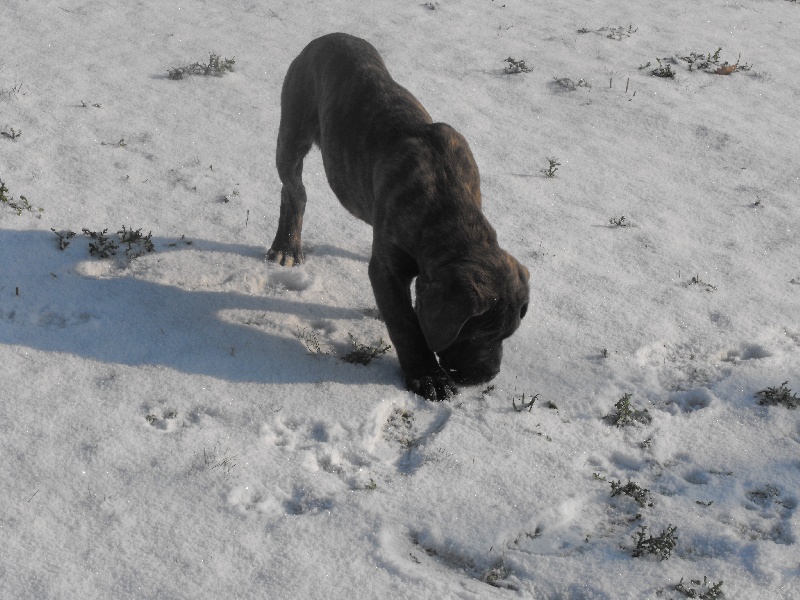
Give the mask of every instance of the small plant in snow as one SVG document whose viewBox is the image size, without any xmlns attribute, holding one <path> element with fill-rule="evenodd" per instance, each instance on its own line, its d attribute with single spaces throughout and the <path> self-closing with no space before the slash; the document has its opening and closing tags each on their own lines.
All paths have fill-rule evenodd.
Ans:
<svg viewBox="0 0 800 600">
<path fill-rule="evenodd" d="M 613 27 L 602 27 L 596 30 L 591 30 L 587 28 L 582 28 L 576 31 L 580 34 L 594 33 L 602 35 L 612 40 L 620 41 L 624 38 L 632 36 L 639 28 L 634 28 L 631 24 L 627 29 L 623 26 Z"/>
<path fill-rule="evenodd" d="M 669 63 L 664 66 L 661 61 L 658 57 L 656 60 L 660 66 L 652 70 L 651 69 L 651 74 L 657 77 L 666 78 L 674 78 L 676 74 Z M 646 65 L 649 66 L 650 62 Z"/>
<path fill-rule="evenodd" d="M 510 57 L 502 61 L 509 64 L 504 69 L 506 74 L 528 73 L 533 70 L 527 67 L 524 60 L 516 60 Z"/>
<path fill-rule="evenodd" d="M 677 541 L 675 534 L 677 527 L 670 524 L 659 536 L 655 537 L 651 535 L 647 538 L 647 526 L 641 525 L 633 536 L 635 544 L 632 554 L 633 557 L 641 557 L 647 554 L 653 554 L 657 556 L 662 560 L 666 560 L 670 557 L 672 550 L 676 547 Z"/>
<path fill-rule="evenodd" d="M 548 178 L 554 178 L 559 166 L 561 166 L 561 163 L 559 163 L 557 158 L 553 157 L 554 158 L 547 158 L 550 166 L 546 169 L 542 169 L 541 172 Z"/>
<path fill-rule="evenodd" d="M 141 229 L 134 230 L 132 229 L 129 230 L 123 225 L 121 230 L 117 232 L 121 242 L 127 246 L 125 253 L 129 258 L 134 259 L 156 250 L 152 241 L 152 233 L 150 232 L 146 235 L 142 235 Z"/>
<path fill-rule="evenodd" d="M 72 238 L 77 234 L 72 231 L 56 231 L 55 229 L 51 228 L 58 238 L 59 249 L 63 251 L 69 246 L 71 238 Z"/>
<path fill-rule="evenodd" d="M 22 135 L 22 131 L 20 130 L 16 130 L 12 127 L 11 129 L 10 127 L 10 132 L 4 131 L 0 131 L 0 135 L 1 135 L 8 138 L 12 140 L 15 140 Z"/>
<path fill-rule="evenodd" d="M 652 418 L 647 409 L 639 410 L 635 409 L 631 406 L 630 399 L 633 394 L 627 393 L 615 404 L 616 414 L 605 415 L 604 419 L 617 427 L 621 427 L 639 423 L 647 425 L 651 422 Z"/>
<path fill-rule="evenodd" d="M 632 36 L 639 28 L 634 28 L 631 24 L 627 29 L 621 26 L 615 28 L 601 28 L 601 30 L 608 29 L 609 32 L 606 37 L 620 42 L 623 38 Z"/>
<path fill-rule="evenodd" d="M 146 414 L 145 419 L 151 424 L 155 424 L 161 421 L 168 420 L 172 420 L 176 419 L 178 415 L 177 411 L 169 411 L 161 417 L 155 414 Z"/>
<path fill-rule="evenodd" d="M 187 75 L 196 75 L 215 76 L 220 77 L 226 73 L 234 70 L 235 59 L 223 59 L 218 55 L 211 53 L 207 64 L 196 62 L 186 66 L 168 70 L 168 78 L 175 80 L 181 80 Z"/>
<path fill-rule="evenodd" d="M 703 70 L 707 72 L 722 75 L 728 75 L 739 70 L 748 71 L 752 68 L 752 64 L 740 63 L 740 54 L 735 64 L 729 64 L 727 61 L 720 64 L 720 54 L 723 48 L 719 47 L 713 54 L 709 53 L 705 54 L 692 52 L 685 56 L 678 56 L 678 58 L 688 63 L 690 71 L 695 70 Z"/>
<path fill-rule="evenodd" d="M 627 221 L 625 216 L 622 216 L 618 218 L 611 218 L 609 221 L 610 226 L 615 227 L 631 227 L 631 222 Z"/>
<path fill-rule="evenodd" d="M 14 96 L 21 91 L 23 83 L 18 83 L 20 84 L 15 84 L 9 88 L 0 89 L 0 100 L 10 100 Z"/>
<path fill-rule="evenodd" d="M 121 230 L 117 231 L 118 241 L 126 246 L 125 253 L 128 258 L 132 260 L 155 250 L 151 232 L 144 236 L 141 229 L 133 230 L 122 226 Z M 93 240 L 89 245 L 89 251 L 91 255 L 101 259 L 109 259 L 117 254 L 120 245 L 107 235 L 108 228 L 98 232 L 83 228 L 82 232 Z M 61 234 L 57 233 L 62 244 Z"/>
<path fill-rule="evenodd" d="M 696 274 L 690 281 L 688 285 L 696 285 L 701 287 L 710 292 L 715 291 L 717 287 L 702 281 Z"/>
<path fill-rule="evenodd" d="M 516 412 L 521 412 L 526 408 L 530 413 L 533 406 L 538 397 L 539 393 L 531 397 L 530 396 L 530 401 L 526 404 L 525 392 L 523 393 L 521 399 L 521 405 L 518 407 L 516 404 L 516 398 L 512 397 L 512 406 Z"/>
<path fill-rule="evenodd" d="M 32 206 L 26 197 L 21 195 L 18 202 L 15 200 L 13 196 L 7 196 L 8 189 L 2 179 L 0 179 L 0 202 L 16 211 L 17 215 L 19 216 L 26 211 L 32 213 L 40 213 L 44 212 L 44 208 Z M 36 218 L 41 218 L 41 214 L 35 214 Z"/>
<path fill-rule="evenodd" d="M 106 235 L 108 231 L 107 228 L 100 232 L 91 231 L 83 227 L 82 232 L 96 242 L 89 243 L 89 249 L 90 255 L 103 259 L 115 256 L 119 246 Z"/>
<path fill-rule="evenodd" d="M 702 586 L 702 589 L 688 588 L 683 585 L 683 577 L 675 587 L 675 590 L 681 593 L 688 598 L 696 598 L 700 600 L 716 600 L 723 597 L 724 595 L 721 589 L 724 581 L 720 581 L 714 584 L 710 583 L 705 575 L 702 581 L 698 579 L 696 580 L 691 580 L 691 585 Z"/>
<path fill-rule="evenodd" d="M 756 395 L 759 399 L 759 405 L 768 406 L 783 406 L 789 409 L 797 409 L 800 405 L 800 397 L 792 393 L 791 389 L 787 387 L 788 380 L 777 387 L 770 387 L 760 391 Z"/>
<path fill-rule="evenodd" d="M 566 77 L 560 78 L 553 77 L 555 84 L 568 91 L 574 91 L 578 89 L 576 88 L 583 87 L 591 90 L 591 85 L 583 78 L 579 79 L 577 83 L 571 79 Z"/>
<path fill-rule="evenodd" d="M 611 489 L 611 496 L 625 495 L 631 497 L 641 508 L 653 506 L 650 495 L 650 490 L 641 487 L 630 479 L 627 484 L 623 485 L 622 486 L 621 481 L 610 481 Z"/>
<path fill-rule="evenodd" d="M 342 357 L 343 361 L 354 364 L 368 365 L 374 359 L 379 358 L 388 352 L 391 346 L 384 343 L 381 338 L 378 342 L 376 346 L 368 346 L 357 342 L 352 334 L 348 334 L 352 345 L 352 351 Z"/>
<path fill-rule="evenodd" d="M 298 328 L 297 336 L 305 345 L 309 353 L 313 355 L 328 355 L 328 351 L 323 350 L 316 331 L 310 330 L 310 331 L 306 328 L 300 329 Z"/>
<path fill-rule="evenodd" d="M 685 56 L 677 56 L 682 60 L 688 63 L 690 71 L 697 69 L 707 69 L 713 65 L 719 65 L 719 58 L 722 48 L 720 47 L 712 54 L 710 53 L 706 54 L 693 52 Z"/>
</svg>

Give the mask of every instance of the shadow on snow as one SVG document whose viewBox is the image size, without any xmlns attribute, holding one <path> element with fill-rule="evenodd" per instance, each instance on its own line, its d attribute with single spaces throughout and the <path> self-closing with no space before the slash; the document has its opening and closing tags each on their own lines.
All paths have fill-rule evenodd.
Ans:
<svg viewBox="0 0 800 600">
<path fill-rule="evenodd" d="M 397 360 L 379 360 L 368 368 L 346 364 L 329 356 L 311 356 L 303 343 L 285 327 L 276 327 L 273 322 L 295 317 L 301 322 L 329 319 L 359 320 L 366 318 L 360 310 L 306 302 L 289 296 L 249 295 L 235 292 L 192 290 L 145 281 L 123 271 L 117 277 L 99 278 L 76 275 L 77 264 L 94 259 L 72 247 L 59 251 L 56 238 L 51 232 L 0 230 L 0 343 L 51 352 L 67 353 L 102 362 L 129 365 L 161 365 L 188 373 L 201 374 L 233 381 L 264 383 L 292 383 L 334 381 L 349 384 L 378 383 L 401 385 Z M 224 252 L 242 256 L 243 261 L 261 257 L 265 252 L 259 247 L 194 240 L 190 250 L 198 252 Z M 180 240 L 155 238 L 156 256 L 189 249 L 186 245 L 168 246 Z M 229 311 L 243 311 L 239 315 L 253 314 L 253 323 L 244 318 L 233 321 L 224 314 Z M 264 262 L 264 271 L 284 268 Z M 265 316 L 278 313 L 273 320 Z"/>
</svg>

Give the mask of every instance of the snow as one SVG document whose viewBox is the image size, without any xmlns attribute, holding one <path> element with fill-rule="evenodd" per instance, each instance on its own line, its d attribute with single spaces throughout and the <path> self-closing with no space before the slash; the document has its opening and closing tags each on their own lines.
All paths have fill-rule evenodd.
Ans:
<svg viewBox="0 0 800 600">
<path fill-rule="evenodd" d="M 676 583 L 703 593 L 720 580 L 726 598 L 800 599 L 800 410 L 758 405 L 757 391 L 782 384 L 800 393 L 800 263 L 798 259 L 799 3 L 782 0 L 533 3 L 520 0 L 469 0 L 344 2 L 3 0 L 0 20 L 0 175 L 15 203 L 25 196 L 32 210 L 0 206 L 0 598 L 684 598 Z M 532 303 L 522 327 L 507 342 L 502 370 L 491 387 L 465 388 L 450 402 L 430 403 L 405 391 L 394 351 L 366 366 L 344 363 L 351 336 L 365 345 L 388 339 L 367 279 L 371 229 L 346 213 L 329 190 L 317 150 L 306 161 L 305 265 L 287 270 L 264 260 L 277 223 L 280 184 L 273 163 L 281 81 L 289 63 L 309 40 L 334 30 L 365 37 L 379 49 L 394 77 L 413 92 L 433 115 L 466 135 L 481 170 L 484 209 L 505 247 L 530 269 Z M 93 258 L 83 230 L 115 232 L 123 227 L 152 234 L 155 251 L 136 258 Z M 677 544 L 668 559 L 633 556 L 635 534 L 643 524 L 649 537 L 676 526 Z M 170 80 L 168 70 L 207 60 L 210 53 L 236 60 L 233 73 Z M 677 57 L 719 49 L 721 62 L 753 66 L 724 76 L 695 69 Z M 625 394 L 652 422 L 615 428 L 605 418 Z M 630 481 L 650 491 L 651 507 L 612 493 L 611 483 Z M 504 74 L 508 58 L 525 61 L 531 73 Z M 673 79 L 652 76 L 658 57 L 676 72 Z M 63 252 L 52 230 L 78 232 Z M 550 157 L 561 163 L 553 178 L 542 175 Z"/>
</svg>

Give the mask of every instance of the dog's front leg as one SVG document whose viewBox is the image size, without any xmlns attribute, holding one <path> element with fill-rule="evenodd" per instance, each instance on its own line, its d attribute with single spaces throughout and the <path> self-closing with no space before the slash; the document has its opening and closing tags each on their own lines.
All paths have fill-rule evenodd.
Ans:
<svg viewBox="0 0 800 600">
<path fill-rule="evenodd" d="M 439 365 L 435 355 L 428 347 L 416 314 L 412 306 L 410 288 L 412 277 L 395 271 L 390 263 L 373 252 L 369 265 L 369 275 L 378 308 L 384 320 L 391 340 L 396 350 L 400 364 L 404 374 L 407 388 L 429 400 L 443 400 L 456 394 L 458 390 L 450 377 Z"/>
<path fill-rule="evenodd" d="M 283 266 L 289 266 L 298 265 L 304 263 L 304 257 L 301 246 L 301 237 L 303 217 L 306 201 L 305 187 L 301 184 L 292 186 L 284 183 L 281 193 L 281 200 L 280 213 L 277 231 L 273 242 L 267 255 L 268 260 L 276 262 Z"/>
<path fill-rule="evenodd" d="M 276 153 L 276 164 L 279 177 L 282 183 L 280 213 L 277 231 L 267 256 L 268 259 L 284 266 L 298 265 L 304 262 L 304 258 L 301 245 L 301 236 L 304 214 L 307 198 L 302 179 L 303 161 L 311 146 L 314 136 L 314 123 L 304 122 L 302 112 L 291 110 L 292 106 L 284 106 L 282 97 L 282 113 Z"/>
</svg>

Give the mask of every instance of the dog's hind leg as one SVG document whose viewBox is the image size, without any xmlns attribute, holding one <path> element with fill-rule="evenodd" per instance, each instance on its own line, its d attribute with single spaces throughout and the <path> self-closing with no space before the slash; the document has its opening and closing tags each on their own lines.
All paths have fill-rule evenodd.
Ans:
<svg viewBox="0 0 800 600">
<path fill-rule="evenodd" d="M 304 258 L 301 246 L 301 233 L 306 202 L 306 193 L 302 180 L 303 162 L 312 145 L 319 137 L 319 125 L 313 93 L 309 93 L 309 82 L 304 77 L 298 65 L 293 64 L 284 82 L 281 100 L 281 120 L 279 128 L 276 157 L 277 170 L 282 184 L 280 213 L 277 231 L 273 242 L 267 255 L 268 259 L 286 267 L 303 263 Z"/>
</svg>

